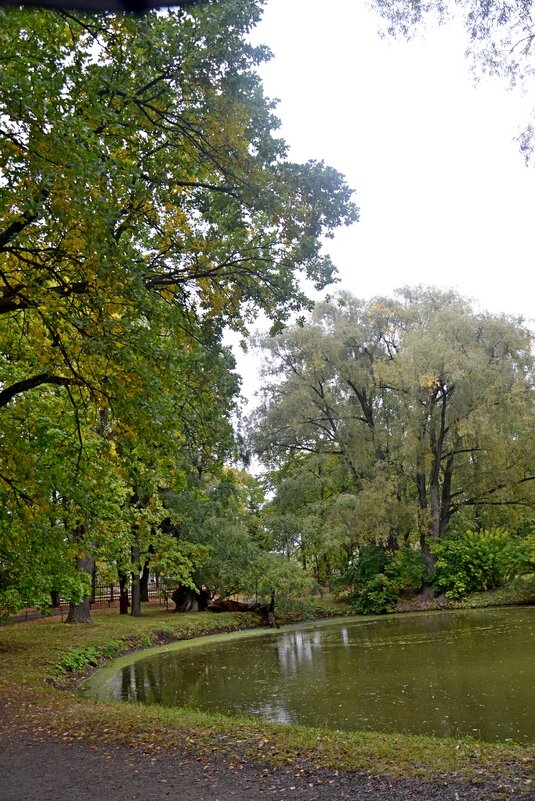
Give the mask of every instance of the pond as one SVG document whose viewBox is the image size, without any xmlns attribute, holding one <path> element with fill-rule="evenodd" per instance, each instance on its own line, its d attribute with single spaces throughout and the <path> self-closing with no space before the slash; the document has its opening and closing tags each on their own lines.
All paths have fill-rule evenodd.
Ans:
<svg viewBox="0 0 535 801">
<path fill-rule="evenodd" d="M 535 607 L 522 607 L 338 620 L 290 627 L 274 632 L 248 632 L 175 644 L 118 660 L 97 672 L 81 689 L 83 695 L 99 700 L 121 700 L 180 707 L 184 706 L 236 715 L 258 715 L 269 721 L 302 724 L 342 730 L 366 730 L 474 737 L 485 740 L 535 742 Z"/>
</svg>

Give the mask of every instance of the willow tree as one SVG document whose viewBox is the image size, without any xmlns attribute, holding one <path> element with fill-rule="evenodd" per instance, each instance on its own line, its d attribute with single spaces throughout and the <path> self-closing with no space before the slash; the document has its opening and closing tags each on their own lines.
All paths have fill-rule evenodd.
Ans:
<svg viewBox="0 0 535 801">
<path fill-rule="evenodd" d="M 531 337 L 518 319 L 474 312 L 469 303 L 451 292 L 406 289 L 397 299 L 377 298 L 365 303 L 346 294 L 317 308 L 309 323 L 264 341 L 267 371 L 277 379 L 266 386 L 265 400 L 258 413 L 256 443 L 260 452 L 273 463 L 285 464 L 297 452 L 327 454 L 343 463 L 354 488 L 353 527 L 364 538 L 381 539 L 392 546 L 418 532 L 424 560 L 432 570 L 431 543 L 445 534 L 460 510 L 533 504 L 534 463 L 530 443 L 535 418 Z"/>
<path fill-rule="evenodd" d="M 533 46 L 535 38 L 535 14 L 532 0 L 511 0 L 505 3 L 494 0 L 409 0 L 373 0 L 372 5 L 376 10 L 384 24 L 383 31 L 392 36 L 400 36 L 410 39 L 418 33 L 429 29 L 430 24 L 442 25 L 454 19 L 464 27 L 466 38 L 466 53 L 474 74 L 478 77 L 482 74 L 503 79 L 512 87 L 519 86 L 528 91 L 534 78 Z M 535 126 L 532 120 L 526 124 L 519 138 L 521 149 L 527 160 L 532 158 L 535 145 Z"/>
<path fill-rule="evenodd" d="M 3 55 L 0 88 L 0 420 L 3 492 L 17 505 L 18 466 L 10 451 L 18 446 L 6 436 L 23 400 L 36 408 L 43 393 L 58 393 L 73 410 L 71 434 L 82 450 L 91 436 L 84 421 L 86 416 L 118 420 L 133 438 L 149 438 L 153 420 L 176 431 L 181 419 L 175 411 L 195 402 L 195 375 L 209 382 L 195 344 L 218 350 L 224 324 L 243 332 L 260 309 L 277 325 L 308 303 L 298 284 L 303 275 L 320 288 L 333 280 L 334 266 L 321 252 L 321 237 L 357 218 L 350 191 L 341 175 L 321 162 L 294 164 L 287 160 L 285 143 L 277 137 L 273 103 L 265 98 L 256 68 L 270 54 L 249 44 L 247 35 L 260 16 L 261 2 L 233 0 L 137 17 L 0 9 L 0 45 Z M 191 416 L 177 440 L 192 442 Z M 166 405 L 158 401 L 167 393 L 173 400 Z"/>
</svg>

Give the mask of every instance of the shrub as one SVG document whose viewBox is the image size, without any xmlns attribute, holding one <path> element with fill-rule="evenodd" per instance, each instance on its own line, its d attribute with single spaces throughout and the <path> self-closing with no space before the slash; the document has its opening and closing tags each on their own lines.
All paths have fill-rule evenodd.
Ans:
<svg viewBox="0 0 535 801">
<path fill-rule="evenodd" d="M 366 584 L 378 574 L 382 573 L 387 560 L 387 555 L 385 549 L 374 544 L 369 544 L 360 548 L 358 554 L 349 564 L 340 578 L 339 583 L 342 587 L 349 587 L 354 591 L 364 587 Z"/>
<path fill-rule="evenodd" d="M 67 650 L 56 666 L 57 672 L 76 673 L 84 671 L 86 668 L 98 666 L 103 659 L 115 657 L 122 646 L 117 642 L 111 642 L 102 646 L 90 646 L 83 648 L 71 648 Z"/>
<path fill-rule="evenodd" d="M 360 592 L 353 597 L 352 603 L 358 612 L 362 614 L 380 614 L 393 611 L 399 598 L 399 591 L 394 581 L 383 573 L 379 573 L 367 582 Z"/>
<path fill-rule="evenodd" d="M 460 598 L 468 593 L 496 589 L 520 573 L 528 571 L 529 559 L 529 543 L 525 540 L 516 539 L 507 531 L 499 528 L 486 531 L 475 532 L 471 531 L 446 537 L 434 544 L 433 549 L 436 559 L 435 587 L 452 599 Z"/>
<path fill-rule="evenodd" d="M 353 585 L 350 603 L 362 614 L 379 614 L 393 610 L 401 595 L 413 595 L 421 589 L 425 574 L 425 567 L 420 553 L 407 548 L 392 552 L 388 552 L 377 546 L 366 546 L 361 552 L 352 572 Z"/>
<path fill-rule="evenodd" d="M 57 666 L 60 671 L 76 673 L 84 670 L 90 666 L 98 666 L 101 655 L 101 650 L 96 647 L 87 647 L 85 648 L 72 648 L 68 650 L 59 662 Z"/>
<path fill-rule="evenodd" d="M 393 552 L 387 561 L 384 570 L 384 574 L 391 579 L 397 590 L 399 595 L 411 596 L 419 592 L 422 588 L 426 574 L 426 569 L 420 552 L 407 548 Z"/>
</svg>

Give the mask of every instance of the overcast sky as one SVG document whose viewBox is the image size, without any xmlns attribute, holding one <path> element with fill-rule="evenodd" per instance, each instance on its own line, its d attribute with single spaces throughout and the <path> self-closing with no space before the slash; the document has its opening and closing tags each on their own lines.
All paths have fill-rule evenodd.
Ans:
<svg viewBox="0 0 535 801">
<path fill-rule="evenodd" d="M 425 38 L 412 42 L 384 40 L 378 36 L 379 20 L 363 3 L 346 0 L 268 0 L 262 24 L 254 31 L 253 41 L 269 45 L 275 56 L 261 71 L 267 96 L 279 98 L 278 114 L 282 121 L 281 134 L 290 146 L 291 160 L 323 159 L 344 173 L 354 189 L 361 214 L 360 222 L 340 232 L 328 247 L 340 273 L 340 286 L 362 297 L 390 293 L 403 284 L 422 284 L 456 288 L 483 309 L 535 317 L 534 221 L 535 201 L 535 167 L 526 168 L 514 138 L 529 119 L 530 99 L 508 91 L 504 85 L 489 78 L 474 85 L 464 53 L 467 40 L 455 25 L 427 32 Z"/>
</svg>

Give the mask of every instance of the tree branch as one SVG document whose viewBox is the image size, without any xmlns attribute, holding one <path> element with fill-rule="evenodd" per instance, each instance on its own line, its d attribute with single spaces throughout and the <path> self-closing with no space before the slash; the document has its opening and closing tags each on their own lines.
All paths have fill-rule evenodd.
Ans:
<svg viewBox="0 0 535 801">
<path fill-rule="evenodd" d="M 68 386 L 73 383 L 73 379 L 67 377 L 54 375 L 46 373 L 43 373 L 26 379 L 21 380 L 0 391 L 0 408 L 6 406 L 13 397 L 44 384 L 48 384 L 64 386 Z"/>
</svg>

